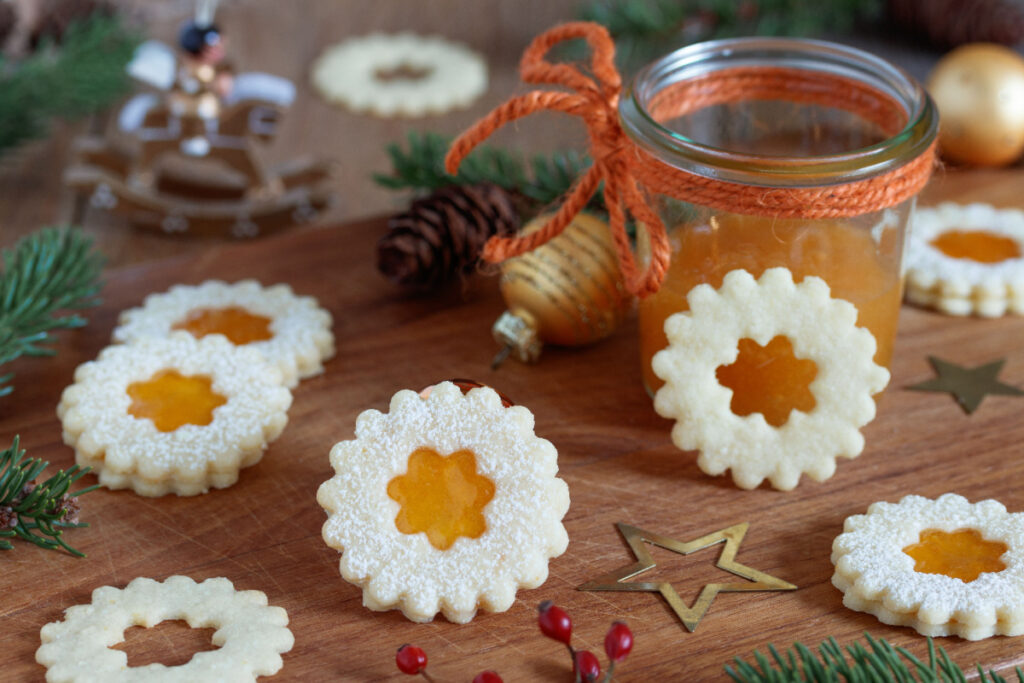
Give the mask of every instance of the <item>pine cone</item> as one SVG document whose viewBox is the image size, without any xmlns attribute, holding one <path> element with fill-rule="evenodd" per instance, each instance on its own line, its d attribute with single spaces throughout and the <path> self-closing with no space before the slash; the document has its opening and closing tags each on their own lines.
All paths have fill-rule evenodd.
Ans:
<svg viewBox="0 0 1024 683">
<path fill-rule="evenodd" d="M 379 241 L 377 249 L 378 268 L 383 275 L 399 284 L 427 289 L 434 288 L 456 277 L 471 272 L 476 266 L 485 243 L 491 236 L 513 234 L 519 227 L 518 214 L 509 195 L 498 186 L 488 183 L 445 187 L 424 198 L 414 201 L 409 210 L 390 218 L 388 222 L 388 233 Z"/>
<path fill-rule="evenodd" d="M 894 22 L 923 35 L 933 44 L 940 47 L 952 47 L 971 42 L 991 42 L 1014 46 L 1024 40 L 1024 3 L 1020 0 L 888 0 L 888 12 Z"/>
</svg>

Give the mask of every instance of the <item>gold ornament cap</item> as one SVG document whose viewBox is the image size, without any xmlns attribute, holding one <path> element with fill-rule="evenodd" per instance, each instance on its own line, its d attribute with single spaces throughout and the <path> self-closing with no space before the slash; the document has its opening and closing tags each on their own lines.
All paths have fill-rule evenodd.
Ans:
<svg viewBox="0 0 1024 683">
<path fill-rule="evenodd" d="M 498 318 L 492 327 L 492 334 L 494 338 L 504 348 L 496 355 L 491 368 L 495 368 L 512 353 L 522 362 L 532 363 L 538 361 L 543 345 L 539 337 L 534 317 L 524 310 L 516 309 L 506 311 Z"/>
</svg>

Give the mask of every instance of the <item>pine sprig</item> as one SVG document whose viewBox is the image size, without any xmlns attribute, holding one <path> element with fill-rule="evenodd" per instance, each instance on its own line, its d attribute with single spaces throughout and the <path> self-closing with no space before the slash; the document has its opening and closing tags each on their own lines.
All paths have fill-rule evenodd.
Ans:
<svg viewBox="0 0 1024 683">
<path fill-rule="evenodd" d="M 817 655 L 802 643 L 797 643 L 783 655 L 771 644 L 768 648 L 771 658 L 756 650 L 753 656 L 756 666 L 737 657 L 734 661 L 737 668 L 727 665 L 724 670 L 735 683 L 897 683 L 967 683 L 962 669 L 954 663 L 943 648 L 936 649 L 933 639 L 928 637 L 928 663 L 924 662 L 904 648 L 893 646 L 883 638 L 876 639 L 865 633 L 866 647 L 859 641 L 842 649 L 833 637 L 820 644 Z M 979 683 L 1006 683 L 1006 679 L 994 671 L 985 672 L 978 665 Z M 1015 670 L 1018 683 L 1024 683 L 1024 672 L 1018 666 Z"/>
<path fill-rule="evenodd" d="M 92 247 L 92 241 L 76 229 L 51 227 L 40 230 L 21 239 L 12 249 L 2 251 L 3 270 L 0 274 L 0 366 L 21 356 L 47 356 L 55 353 L 45 345 L 53 341 L 50 331 L 84 326 L 86 319 L 76 314 L 58 316 L 59 311 L 80 309 L 96 305 L 101 283 L 99 279 L 103 259 Z M 9 383 L 13 374 L 0 375 L 0 397 L 9 393 L 14 389 Z"/>
<path fill-rule="evenodd" d="M 29 56 L 16 62 L 7 61 L 0 53 L 0 154 L 20 143 L 44 135 L 52 118 L 77 118 L 101 109 L 129 90 L 130 80 L 125 69 L 138 43 L 138 37 L 126 28 L 118 17 L 98 13 L 71 25 L 63 36 L 59 45 L 47 40 Z"/>
<path fill-rule="evenodd" d="M 19 448 L 19 437 L 15 435 L 12 446 L 0 453 L 0 549 L 9 550 L 14 546 L 6 539 L 17 537 L 31 542 L 45 549 L 63 549 L 75 556 L 84 557 L 83 553 L 68 545 L 63 539 L 63 529 L 89 526 L 77 521 L 79 506 L 77 497 L 99 487 L 95 485 L 69 493 L 69 488 L 89 471 L 88 467 L 80 468 L 76 465 L 65 471 L 59 471 L 41 484 L 36 484 L 35 480 L 50 464 L 37 458 L 24 459 L 25 450 Z"/>
<path fill-rule="evenodd" d="M 549 156 L 537 155 L 526 161 L 521 156 L 493 146 L 480 146 L 467 156 L 454 177 L 444 170 L 444 158 L 451 140 L 435 133 L 420 133 L 413 131 L 408 135 L 407 148 L 395 143 L 388 146 L 387 151 L 392 167 L 391 173 L 373 175 L 375 182 L 388 189 L 407 190 L 428 193 L 450 185 L 472 185 L 482 183 L 491 183 L 540 207 L 553 203 L 567 193 L 589 165 L 589 158 L 573 150 L 555 152 Z M 600 193 L 596 193 L 591 206 L 601 207 Z"/>
<path fill-rule="evenodd" d="M 683 45 L 702 40 L 748 35 L 789 36 L 815 36 L 830 32 L 846 32 L 859 21 L 878 18 L 884 4 L 879 0 L 834 0 L 826 4 L 812 0 L 651 0 L 592 0 L 580 10 L 580 18 L 604 25 L 615 39 L 620 64 L 629 70 Z"/>
</svg>

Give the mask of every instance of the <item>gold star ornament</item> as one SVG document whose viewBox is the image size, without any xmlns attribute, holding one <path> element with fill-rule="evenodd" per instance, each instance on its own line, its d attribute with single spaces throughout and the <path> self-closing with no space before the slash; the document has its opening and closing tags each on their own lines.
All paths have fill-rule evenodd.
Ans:
<svg viewBox="0 0 1024 683">
<path fill-rule="evenodd" d="M 986 395 L 1024 396 L 1024 391 L 1016 387 L 1000 382 L 997 377 L 1005 362 L 1005 358 L 972 368 L 966 368 L 929 355 L 929 360 L 939 377 L 918 384 L 906 387 L 910 390 L 952 394 L 956 401 L 966 413 L 971 414 L 976 410 Z"/>
<path fill-rule="evenodd" d="M 717 594 L 725 592 L 782 591 L 795 590 L 797 586 L 739 563 L 734 559 L 750 524 L 745 522 L 722 529 L 688 542 L 683 542 L 622 523 L 615 524 L 632 551 L 637 561 L 578 586 L 579 591 L 632 591 L 660 593 L 690 633 L 695 631 Z M 719 568 L 748 580 L 741 583 L 712 583 L 704 586 L 693 606 L 687 606 L 669 582 L 629 582 L 631 578 L 656 567 L 645 542 L 676 553 L 687 555 L 720 543 L 724 544 L 716 564 Z"/>
</svg>

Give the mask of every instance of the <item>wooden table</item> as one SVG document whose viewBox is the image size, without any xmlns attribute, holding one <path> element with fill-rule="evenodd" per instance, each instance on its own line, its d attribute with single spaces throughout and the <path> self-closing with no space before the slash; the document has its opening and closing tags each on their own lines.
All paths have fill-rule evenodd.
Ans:
<svg viewBox="0 0 1024 683">
<path fill-rule="evenodd" d="M 822 484 L 805 480 L 794 492 L 736 490 L 728 478 L 706 476 L 668 441 L 669 423 L 655 415 L 640 384 L 636 330 L 632 322 L 606 342 L 581 350 L 548 349 L 535 367 L 509 362 L 492 373 L 490 323 L 504 310 L 493 280 L 477 277 L 432 297 L 404 294 L 375 274 L 371 249 L 384 224 L 372 221 L 237 245 L 219 245 L 192 259 L 181 258 L 108 272 L 104 303 L 84 330 L 62 333 L 55 360 L 18 360 L 15 394 L 0 401 L 0 445 L 19 433 L 28 452 L 64 468 L 73 462 L 72 450 L 63 445 L 54 407 L 77 365 L 93 358 L 107 343 L 119 311 L 174 283 L 255 277 L 266 283 L 289 282 L 299 293 L 314 295 L 334 314 L 338 351 L 324 373 L 296 388 L 288 427 L 259 464 L 243 472 L 236 486 L 194 498 L 142 498 L 129 491 L 96 491 L 83 498 L 89 528 L 67 532 L 67 539 L 89 555 L 82 560 L 19 542 L 15 551 L 1 553 L 0 648 L 5 654 L 0 680 L 41 680 L 44 669 L 33 662 L 40 627 L 103 585 L 122 586 L 137 576 L 229 577 L 239 589 L 259 589 L 289 613 L 296 641 L 277 680 L 346 681 L 397 679 L 393 653 L 401 643 L 414 642 L 429 652 L 431 670 L 440 680 L 467 681 L 478 671 L 493 667 L 509 681 L 570 680 L 565 653 L 556 642 L 542 638 L 535 625 L 535 605 L 553 599 L 574 617 L 576 644 L 599 652 L 610 621 L 624 618 L 636 633 L 636 647 L 617 680 L 722 680 L 722 664 L 768 644 L 816 643 L 830 634 L 846 644 L 867 630 L 923 655 L 925 640 L 909 629 L 889 627 L 842 606 L 840 593 L 830 585 L 830 547 L 846 516 L 863 512 L 871 502 L 955 491 L 973 500 L 996 497 L 1011 510 L 1024 510 L 1021 399 L 990 396 L 973 416 L 964 415 L 949 396 L 905 391 L 902 387 L 931 378 L 928 353 L 970 366 L 1007 356 L 1003 381 L 1024 385 L 1024 319 L 962 320 L 905 308 L 891 386 L 881 401 L 879 417 L 865 429 L 867 450 Z M 325 515 L 315 501 L 316 488 L 332 474 L 327 455 L 332 443 L 352 437 L 356 415 L 367 408 L 385 409 L 392 393 L 452 377 L 469 377 L 491 384 L 535 412 L 537 432 L 559 449 L 560 474 L 570 486 L 572 503 L 565 522 L 571 541 L 567 552 L 550 563 L 550 579 L 539 589 L 520 592 L 512 609 L 502 614 L 481 614 L 468 625 L 410 623 L 397 612 L 373 613 L 361 607 L 361 591 L 339 578 L 336 554 L 319 537 Z M 613 524 L 621 521 L 685 541 L 742 521 L 752 522 L 737 560 L 800 586 L 794 593 L 720 594 L 695 633 L 687 633 L 657 595 L 577 592 L 575 586 L 633 561 Z M 168 626 L 128 631 L 132 663 L 183 663 L 211 634 Z M 688 603 L 706 582 L 731 578 L 713 567 L 716 549 L 684 557 L 654 549 L 659 566 L 643 580 L 669 579 Z M 961 664 L 1003 667 L 1024 662 L 1020 639 L 994 638 L 972 644 L 952 637 L 940 641 Z"/>
</svg>

